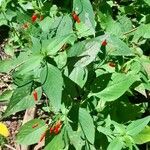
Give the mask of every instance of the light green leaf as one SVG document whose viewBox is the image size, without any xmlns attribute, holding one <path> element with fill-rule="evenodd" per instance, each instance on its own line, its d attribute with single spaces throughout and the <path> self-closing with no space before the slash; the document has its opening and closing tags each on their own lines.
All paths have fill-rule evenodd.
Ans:
<svg viewBox="0 0 150 150">
<path fill-rule="evenodd" d="M 90 115 L 88 111 L 82 108 L 80 108 L 79 111 L 79 122 L 81 126 L 83 132 L 88 141 L 92 144 L 94 144 L 95 136 L 95 128 L 92 117 Z"/>
<path fill-rule="evenodd" d="M 140 133 L 134 136 L 133 137 L 134 140 L 136 144 L 143 144 L 149 142 L 150 142 L 150 127 L 148 126 L 146 126 Z"/>
<path fill-rule="evenodd" d="M 107 149 L 108 150 L 122 150 L 122 149 L 124 145 L 124 144 L 121 138 L 117 137 L 116 138 L 112 140 Z"/>
<path fill-rule="evenodd" d="M 142 37 L 147 39 L 150 38 L 150 23 L 148 24 L 141 24 L 137 29 L 134 34 L 133 40 L 134 42 L 138 42 L 139 38 L 141 38 Z"/>
<path fill-rule="evenodd" d="M 64 16 L 58 27 L 56 34 L 56 36 L 63 36 L 67 35 L 71 33 L 73 33 L 72 26 L 73 22 L 72 24 L 72 20 L 70 16 L 71 15 L 67 15 L 65 16 Z"/>
<path fill-rule="evenodd" d="M 24 145 L 31 145 L 36 143 L 39 142 L 41 135 L 46 131 L 47 127 L 46 123 L 45 122 L 45 121 L 39 119 L 36 119 L 32 120 L 26 123 L 20 128 L 16 138 L 17 142 L 18 143 Z M 33 128 L 34 124 L 35 126 L 37 123 L 37 126 Z"/>
<path fill-rule="evenodd" d="M 32 52 L 35 53 L 39 54 L 41 49 L 41 45 L 40 40 L 39 38 L 34 38 L 36 37 L 31 36 L 32 44 Z"/>
<path fill-rule="evenodd" d="M 75 64 L 75 67 L 84 67 L 88 65 L 93 61 L 94 61 L 97 55 L 100 50 L 100 43 L 96 41 L 89 41 L 85 46 L 82 54 L 79 55 L 79 57 L 83 57 Z"/>
<path fill-rule="evenodd" d="M 63 149 L 65 144 L 64 145 L 63 132 L 59 133 L 58 135 L 54 136 L 52 140 L 45 146 L 44 150 L 62 150 Z"/>
<path fill-rule="evenodd" d="M 127 133 L 128 134 L 132 136 L 134 136 L 141 132 L 146 126 L 149 122 L 150 120 L 150 116 L 148 116 L 142 119 L 139 119 L 135 121 L 134 121 L 130 124 L 128 125 L 126 129 Z"/>
<path fill-rule="evenodd" d="M 60 68 L 61 68 L 65 66 L 67 62 L 67 55 L 66 51 L 65 51 L 58 53 L 59 54 L 55 57 L 54 58 L 54 59 L 59 69 Z"/>
<path fill-rule="evenodd" d="M 26 109 L 34 106 L 34 101 L 30 95 L 29 96 L 31 89 L 32 83 L 30 83 L 24 86 L 20 87 L 19 87 L 14 91 L 9 103 L 7 108 L 3 116 L 3 117 L 7 117 L 12 114 Z"/>
<path fill-rule="evenodd" d="M 76 23 L 75 25 L 77 32 L 76 32 L 78 36 L 78 38 L 86 37 L 90 35 L 95 35 L 95 31 L 93 27 L 92 29 L 92 25 L 88 17 L 87 16 L 86 23 L 80 22 L 82 23 Z"/>
<path fill-rule="evenodd" d="M 69 39 L 73 36 L 75 36 L 73 34 L 69 34 L 64 36 L 58 37 L 57 37 L 50 39 L 49 44 L 50 45 L 48 45 L 46 50 L 48 55 L 55 55 L 61 48 L 64 44 L 68 43 Z"/>
<path fill-rule="evenodd" d="M 85 46 L 87 42 L 88 41 L 84 41 L 76 43 L 69 49 L 68 53 L 68 57 L 73 57 L 81 55 L 84 51 L 85 50 Z"/>
<path fill-rule="evenodd" d="M 108 55 L 123 56 L 132 56 L 133 54 L 133 53 L 127 45 L 116 36 L 112 35 L 111 35 L 107 38 L 109 39 L 105 39 L 109 42 L 108 43 L 106 47 L 106 50 L 108 54 Z"/>
<path fill-rule="evenodd" d="M 74 146 L 76 148 L 74 149 L 78 149 L 81 150 L 84 144 L 85 144 L 83 139 L 81 138 L 82 134 L 81 130 L 73 131 L 71 126 L 68 124 L 66 127 L 66 131 L 67 131 L 70 142 L 70 144 Z"/>
<path fill-rule="evenodd" d="M 11 98 L 13 91 L 11 90 L 7 90 L 3 92 L 0 96 L 0 101 L 9 101 L 10 97 Z"/>
<path fill-rule="evenodd" d="M 144 0 L 149 6 L 150 6 L 150 0 Z"/>
<path fill-rule="evenodd" d="M 82 23 L 83 20 L 84 24 L 87 20 L 86 21 L 87 17 L 88 17 L 91 23 L 93 28 L 95 29 L 95 20 L 94 19 L 95 17 L 92 6 L 89 0 L 81 0 L 83 1 L 79 0 L 74 0 L 73 3 L 73 10 L 77 12 L 78 13 Z"/>
<path fill-rule="evenodd" d="M 100 98 L 101 100 L 106 101 L 113 101 L 117 99 L 123 95 L 130 87 L 137 79 L 135 75 L 133 74 L 129 74 L 125 75 L 121 74 L 117 74 L 116 78 L 115 76 L 113 80 L 105 89 L 98 93 L 94 93 L 89 95 L 90 96 L 95 96 Z"/>
<path fill-rule="evenodd" d="M 42 55 L 34 55 L 32 56 L 31 56 L 26 60 L 25 61 L 19 68 L 19 74 L 24 74 L 35 69 L 38 69 L 41 65 L 41 64 L 43 57 Z"/>
<path fill-rule="evenodd" d="M 113 133 L 109 127 L 105 127 L 99 126 L 97 128 L 98 131 L 108 136 L 111 136 Z"/>
<path fill-rule="evenodd" d="M 77 84 L 82 88 L 86 82 L 87 80 L 88 73 L 86 68 L 79 67 L 75 67 L 72 71 L 69 76 L 69 78 Z"/>
<path fill-rule="evenodd" d="M 61 102 L 62 92 L 63 80 L 62 75 L 59 69 L 55 67 L 54 66 L 49 64 L 48 66 L 44 68 L 41 72 L 41 81 L 43 85 L 42 88 L 43 86 L 44 91 L 48 97 L 51 104 L 54 110 L 55 111 L 59 111 L 61 107 Z"/>
</svg>

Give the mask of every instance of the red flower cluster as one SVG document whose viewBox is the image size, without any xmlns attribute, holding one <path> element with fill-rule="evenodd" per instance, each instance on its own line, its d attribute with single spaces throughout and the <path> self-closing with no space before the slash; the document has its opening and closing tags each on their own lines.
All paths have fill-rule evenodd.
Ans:
<svg viewBox="0 0 150 150">
<path fill-rule="evenodd" d="M 31 19 L 33 23 L 37 20 L 39 15 L 34 13 L 31 18 Z M 43 17 L 41 14 L 39 18 L 40 20 L 41 21 L 42 21 L 44 17 Z"/>
<path fill-rule="evenodd" d="M 73 20 L 77 22 L 78 23 L 80 23 L 81 22 L 79 17 L 74 10 L 72 13 Z"/>
<path fill-rule="evenodd" d="M 33 97 L 36 102 L 38 99 L 38 94 L 36 90 L 34 90 L 33 93 Z"/>
<path fill-rule="evenodd" d="M 55 125 L 50 128 L 50 134 L 55 133 L 53 134 L 58 134 L 60 131 L 62 126 L 62 122 L 60 121 L 58 121 Z"/>
</svg>

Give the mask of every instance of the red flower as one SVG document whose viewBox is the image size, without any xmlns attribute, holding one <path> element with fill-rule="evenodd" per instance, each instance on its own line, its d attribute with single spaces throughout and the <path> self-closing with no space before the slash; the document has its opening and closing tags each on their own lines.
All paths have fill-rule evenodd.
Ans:
<svg viewBox="0 0 150 150">
<path fill-rule="evenodd" d="M 80 23 L 81 22 L 79 17 L 74 10 L 72 13 L 72 16 L 75 22 L 76 21 L 78 23 Z"/>
<path fill-rule="evenodd" d="M 54 130 L 54 127 L 51 127 L 50 130 L 50 134 L 52 134 Z"/>
<path fill-rule="evenodd" d="M 38 125 L 38 123 L 35 123 L 32 127 L 32 128 L 36 128 Z"/>
<path fill-rule="evenodd" d="M 61 121 L 58 121 L 54 126 L 50 128 L 50 134 L 55 133 L 53 134 L 58 134 L 60 132 L 62 125 Z"/>
<path fill-rule="evenodd" d="M 33 94 L 34 100 L 37 101 L 38 99 L 38 94 L 34 89 Z"/>
<path fill-rule="evenodd" d="M 113 62 L 109 62 L 109 66 L 111 67 L 115 67 L 117 65 Z"/>
<path fill-rule="evenodd" d="M 106 38 L 102 43 L 102 46 L 106 46 L 107 44 Z"/>
<path fill-rule="evenodd" d="M 36 18 L 38 18 L 36 14 L 33 14 L 31 18 L 33 23 L 38 19 Z"/>
</svg>

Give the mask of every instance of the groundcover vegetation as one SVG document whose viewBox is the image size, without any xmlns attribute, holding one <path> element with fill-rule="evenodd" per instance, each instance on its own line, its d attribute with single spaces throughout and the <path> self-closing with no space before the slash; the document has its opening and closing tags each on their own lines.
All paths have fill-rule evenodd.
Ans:
<svg viewBox="0 0 150 150">
<path fill-rule="evenodd" d="M 39 115 L 21 126 L 16 136 L 16 143 L 23 145 L 35 145 L 43 143 L 43 150 L 108 150 L 139 149 L 140 145 L 150 141 L 150 128 L 149 124 L 150 118 L 150 93 L 149 95 L 150 86 L 150 0 L 66 0 L 0 0 L 0 25 L 3 29 L 1 36 L 1 50 L 6 57 L 0 60 L 0 72 L 8 75 L 12 78 L 11 89 L 5 91 L 1 93 L 0 102 L 8 102 L 5 112 L 1 113 L 1 122 L 17 113 L 33 107 L 43 110 L 46 117 L 42 117 L 43 114 Z M 7 130 L 3 127 L 2 136 L 7 137 L 8 135 Z M 7 36 L 7 41 L 3 39 Z"/>
</svg>

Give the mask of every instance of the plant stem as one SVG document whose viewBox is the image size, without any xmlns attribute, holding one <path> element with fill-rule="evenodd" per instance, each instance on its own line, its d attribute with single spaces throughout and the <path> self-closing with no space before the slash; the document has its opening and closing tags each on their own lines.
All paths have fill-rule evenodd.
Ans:
<svg viewBox="0 0 150 150">
<path fill-rule="evenodd" d="M 129 31 L 124 33 L 123 35 L 126 35 L 131 33 L 137 30 L 137 28 L 135 28 Z"/>
</svg>

